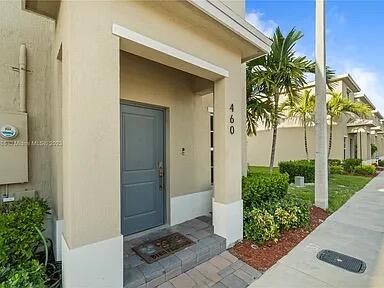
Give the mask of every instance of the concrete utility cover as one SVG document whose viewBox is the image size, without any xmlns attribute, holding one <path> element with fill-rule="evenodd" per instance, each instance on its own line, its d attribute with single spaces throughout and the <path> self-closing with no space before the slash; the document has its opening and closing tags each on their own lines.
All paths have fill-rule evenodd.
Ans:
<svg viewBox="0 0 384 288">
<path fill-rule="evenodd" d="M 329 250 L 322 250 L 317 254 L 317 258 L 325 262 L 330 264 L 341 268 L 351 272 L 358 273 L 362 273 L 364 272 L 366 268 L 366 264 L 361 260 L 335 251 Z"/>
</svg>

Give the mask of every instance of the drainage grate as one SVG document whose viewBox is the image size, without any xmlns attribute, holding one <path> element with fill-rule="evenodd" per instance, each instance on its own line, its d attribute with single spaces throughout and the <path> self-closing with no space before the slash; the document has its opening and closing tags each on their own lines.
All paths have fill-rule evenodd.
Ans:
<svg viewBox="0 0 384 288">
<path fill-rule="evenodd" d="M 366 270 L 366 265 L 362 260 L 346 255 L 330 250 L 322 250 L 317 254 L 317 258 L 325 262 L 341 268 L 351 272 L 358 273 L 362 273 Z"/>
<path fill-rule="evenodd" d="M 137 246 L 131 248 L 141 257 L 148 263 L 152 263 L 160 259 L 161 259 L 178 251 L 195 243 L 183 235 L 179 233 L 174 233 L 155 240 L 149 241 Z"/>
</svg>

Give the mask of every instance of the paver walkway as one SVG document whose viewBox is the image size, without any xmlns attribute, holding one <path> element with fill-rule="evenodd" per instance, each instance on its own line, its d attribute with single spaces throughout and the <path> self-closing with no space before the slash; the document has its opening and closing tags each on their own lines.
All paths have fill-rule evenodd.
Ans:
<svg viewBox="0 0 384 288">
<path fill-rule="evenodd" d="M 288 288 L 327 288 L 331 287 L 340 288 L 374 288 L 384 287 L 384 171 L 369 183 L 366 187 L 356 194 L 342 207 L 332 215 L 287 255 L 265 273 L 256 281 L 249 286 L 252 288 L 273 288 L 277 287 Z M 352 273 L 321 261 L 316 258 L 317 253 L 323 249 L 329 249 L 358 258 L 366 262 L 367 268 L 363 274 Z"/>
<path fill-rule="evenodd" d="M 262 273 L 238 259 L 227 251 L 225 251 L 219 255 L 172 279 L 157 287 L 160 288 L 198 288 L 203 287 L 226 288 L 244 288 L 260 277 Z"/>
<path fill-rule="evenodd" d="M 192 287 L 196 288 L 203 287 L 218 287 L 239 288 L 246 287 L 256 279 L 260 277 L 261 273 L 238 259 L 227 251 L 225 251 L 226 244 L 225 239 L 213 233 L 213 227 L 211 221 L 211 217 L 206 216 L 202 216 L 171 227 L 161 229 L 151 233 L 147 233 L 139 237 L 124 240 L 124 288 L 147 288 L 160 287 L 185 288 Z M 176 253 L 150 264 L 147 263 L 132 250 L 133 247 L 149 240 L 153 240 L 178 231 L 196 243 L 191 246 L 187 247 Z"/>
</svg>

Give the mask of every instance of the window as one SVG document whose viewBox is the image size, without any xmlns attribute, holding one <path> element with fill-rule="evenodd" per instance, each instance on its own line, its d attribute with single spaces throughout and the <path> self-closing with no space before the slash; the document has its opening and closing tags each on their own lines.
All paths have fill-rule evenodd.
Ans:
<svg viewBox="0 0 384 288">
<path fill-rule="evenodd" d="M 352 92 L 353 91 L 347 88 L 347 96 L 349 100 L 354 101 L 354 93 Z"/>
</svg>

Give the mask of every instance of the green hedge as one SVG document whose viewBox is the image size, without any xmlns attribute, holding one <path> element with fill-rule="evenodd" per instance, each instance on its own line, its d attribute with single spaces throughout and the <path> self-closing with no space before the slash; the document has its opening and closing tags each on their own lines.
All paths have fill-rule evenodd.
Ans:
<svg viewBox="0 0 384 288">
<path fill-rule="evenodd" d="M 344 173 L 344 169 L 343 166 L 339 165 L 335 165 L 333 166 L 329 166 L 329 173 L 332 174 L 342 174 Z"/>
<path fill-rule="evenodd" d="M 306 226 L 309 222 L 309 203 L 303 200 L 287 194 L 289 175 L 276 172 L 272 173 L 251 173 L 246 177 L 243 178 L 244 225 L 244 237 L 258 244 L 261 244 L 270 240 L 277 241 L 280 235 L 280 231 L 284 229 L 292 229 Z"/>
<path fill-rule="evenodd" d="M 375 175 L 376 171 L 376 167 L 372 165 L 363 165 L 361 166 L 356 166 L 354 169 L 353 173 L 357 175 L 366 176 L 371 176 Z"/>
<path fill-rule="evenodd" d="M 1 268 L 0 273 L 0 288 L 43 288 L 47 287 L 46 284 L 45 270 L 44 266 L 35 259 L 31 259 L 22 264 L 19 264 L 11 266 L 5 266 Z"/>
<path fill-rule="evenodd" d="M 39 232 L 43 231 L 44 220 L 48 207 L 45 201 L 38 199 L 23 198 L 22 200 L 9 203 L 0 204 L 0 288 L 23 287 L 45 287 L 46 278 L 44 266 L 39 263 L 34 257 L 34 253 L 36 249 L 40 244 L 42 240 Z"/>
<path fill-rule="evenodd" d="M 243 201 L 245 209 L 252 207 L 260 207 L 263 203 L 277 201 L 283 198 L 287 194 L 288 188 L 288 175 L 279 173 L 250 173 L 247 177 L 243 177 L 242 184 Z"/>
<path fill-rule="evenodd" d="M 343 163 L 344 171 L 348 173 L 353 173 L 355 169 L 355 167 L 363 165 L 362 164 L 362 159 L 356 159 L 353 158 L 349 159 L 345 159 Z"/>
<path fill-rule="evenodd" d="M 280 235 L 280 230 L 278 225 L 275 221 L 274 216 L 269 213 L 266 209 L 252 208 L 254 209 L 246 210 L 244 212 L 244 238 L 252 241 L 258 244 L 261 244 L 267 241 L 272 240 L 277 241 Z"/>
<path fill-rule="evenodd" d="M 263 244 L 264 242 L 272 240 L 276 242 L 279 238 L 281 230 L 300 228 L 308 226 L 310 217 L 309 203 L 299 198 L 286 197 L 280 201 L 267 204 L 266 207 L 254 208 L 244 211 L 244 238 L 250 240 L 258 244 Z"/>
<path fill-rule="evenodd" d="M 275 219 L 281 229 L 290 229 L 306 227 L 309 223 L 310 215 L 310 203 L 300 198 L 291 195 L 288 197 L 286 197 L 278 202 L 273 203 L 268 206 L 267 210 L 275 216 Z"/>
<path fill-rule="evenodd" d="M 289 182 L 292 183 L 294 182 L 294 176 L 303 176 L 306 183 L 313 183 L 315 180 L 315 160 L 297 160 L 285 161 L 279 162 L 279 171 L 282 173 L 287 173 L 289 176 Z M 328 159 L 329 171 L 330 174 L 340 174 L 344 173 L 344 167 L 341 160 L 337 159 Z"/>
<path fill-rule="evenodd" d="M 342 165 L 342 161 L 338 159 L 328 159 L 328 163 L 330 167 L 333 166 L 340 166 Z"/>
<path fill-rule="evenodd" d="M 328 159 L 328 165 L 331 166 L 338 166 L 342 164 L 342 160 L 338 159 Z M 315 164 L 315 160 L 314 159 L 310 159 L 309 162 L 314 165 Z M 308 161 L 306 160 L 298 160 L 301 161 Z"/>
<path fill-rule="evenodd" d="M 306 183 L 310 183 L 314 182 L 315 176 L 315 166 L 314 161 L 300 160 L 292 160 L 290 161 L 283 161 L 278 163 L 279 167 L 279 171 L 282 173 L 287 173 L 289 176 L 289 182 L 292 183 L 294 182 L 294 177 L 297 176 L 303 176 Z"/>
</svg>

